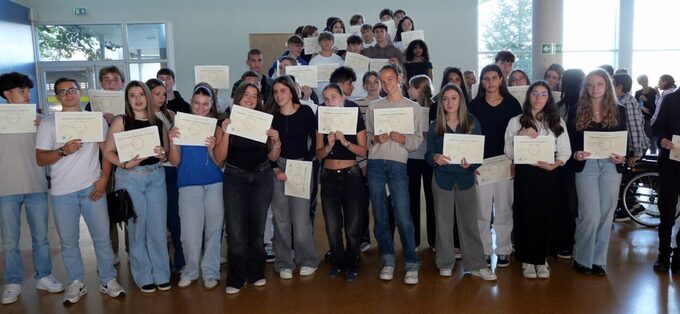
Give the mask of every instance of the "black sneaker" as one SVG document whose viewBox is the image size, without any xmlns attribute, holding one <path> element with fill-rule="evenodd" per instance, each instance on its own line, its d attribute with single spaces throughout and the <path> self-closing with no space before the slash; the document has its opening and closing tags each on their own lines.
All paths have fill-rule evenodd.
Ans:
<svg viewBox="0 0 680 314">
<path fill-rule="evenodd" d="M 342 272 L 342 270 L 338 268 L 334 267 L 332 267 L 329 273 L 329 277 L 332 278 L 337 278 Z"/>
<path fill-rule="evenodd" d="M 167 291 L 171 289 L 171 285 L 170 282 L 165 282 L 167 283 L 164 283 L 157 285 L 157 288 L 161 291 Z"/>
<path fill-rule="evenodd" d="M 491 267 L 491 257 L 489 255 L 485 255 L 485 260 L 486 262 L 488 267 Z"/>
<path fill-rule="evenodd" d="M 267 263 L 271 263 L 275 261 L 275 255 L 274 251 L 272 247 L 272 244 L 268 243 L 263 245 L 265 246 L 264 247 L 266 255 L 266 261 Z"/>
<path fill-rule="evenodd" d="M 325 253 L 324 258 L 324 259 L 330 261 L 331 259 L 331 251 L 329 250 Z"/>
<path fill-rule="evenodd" d="M 629 221 L 631 220 L 630 217 L 623 208 L 619 207 L 620 208 L 616 208 L 614 216 L 614 221 L 621 222 Z"/>
<path fill-rule="evenodd" d="M 348 271 L 347 273 L 346 271 L 345 277 L 346 281 L 351 283 L 356 281 L 358 277 L 358 273 L 354 271 Z"/>
<path fill-rule="evenodd" d="M 670 267 L 670 261 L 669 263 L 670 258 L 664 258 L 660 256 L 659 256 L 653 266 L 654 271 L 662 273 L 666 273 L 669 271 Z"/>
<path fill-rule="evenodd" d="M 143 286 L 139 289 L 144 293 L 152 293 L 156 291 L 157 286 L 154 284 L 148 284 Z"/>
<path fill-rule="evenodd" d="M 574 260 L 572 262 L 572 268 L 577 272 L 586 275 L 591 275 L 592 273 L 592 269 L 585 266 L 581 264 Z"/>
<path fill-rule="evenodd" d="M 560 259 L 568 260 L 572 258 L 572 250 L 570 249 L 562 249 L 564 250 L 561 250 L 557 253 L 557 257 Z"/>
<path fill-rule="evenodd" d="M 499 267 L 504 268 L 509 266 L 510 264 L 510 262 L 509 255 L 498 255 L 497 262 L 497 267 Z"/>
<path fill-rule="evenodd" d="M 607 274 L 605 270 L 602 266 L 598 265 L 592 265 L 592 269 L 591 272 L 593 275 L 600 276 L 606 276 Z"/>
</svg>

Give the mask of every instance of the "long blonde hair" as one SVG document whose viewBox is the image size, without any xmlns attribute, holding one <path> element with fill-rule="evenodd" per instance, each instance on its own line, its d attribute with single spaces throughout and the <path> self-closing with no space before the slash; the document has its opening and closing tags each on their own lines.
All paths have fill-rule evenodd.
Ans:
<svg viewBox="0 0 680 314">
<path fill-rule="evenodd" d="M 464 134 L 469 134 L 474 127 L 474 119 L 472 115 L 468 113 L 467 102 L 462 90 L 459 86 L 453 83 L 449 83 L 442 87 L 438 96 L 439 102 L 440 102 L 437 107 L 437 116 L 435 122 L 435 127 L 434 131 L 435 135 L 440 136 L 446 133 L 447 124 L 446 117 L 446 113 L 442 104 L 443 96 L 447 91 L 452 90 L 458 93 L 459 97 L 458 116 L 459 124 Z"/>
<path fill-rule="evenodd" d="M 418 99 L 416 100 L 421 107 L 425 107 L 429 108 L 433 102 L 432 98 L 433 96 L 433 90 L 432 83 L 430 79 L 427 75 L 416 75 L 409 80 L 409 85 L 420 91 Z"/>
<path fill-rule="evenodd" d="M 592 109 L 593 105 L 593 101 L 588 92 L 588 84 L 591 78 L 597 76 L 602 77 L 605 81 L 606 90 L 602 102 L 602 126 L 605 128 L 612 128 L 618 125 L 619 119 L 618 102 L 614 92 L 612 81 L 608 73 L 602 69 L 597 69 L 592 71 L 585 77 L 578 104 L 576 119 L 576 129 L 580 131 L 589 128 L 593 119 L 593 114 Z"/>
</svg>

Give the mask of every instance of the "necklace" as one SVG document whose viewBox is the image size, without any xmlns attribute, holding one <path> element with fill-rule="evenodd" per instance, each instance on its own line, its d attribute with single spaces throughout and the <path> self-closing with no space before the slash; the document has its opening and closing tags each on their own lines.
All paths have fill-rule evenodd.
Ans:
<svg viewBox="0 0 680 314">
<path fill-rule="evenodd" d="M 136 118 L 134 119 L 138 121 L 142 121 L 145 122 L 150 120 L 147 118 Z"/>
</svg>

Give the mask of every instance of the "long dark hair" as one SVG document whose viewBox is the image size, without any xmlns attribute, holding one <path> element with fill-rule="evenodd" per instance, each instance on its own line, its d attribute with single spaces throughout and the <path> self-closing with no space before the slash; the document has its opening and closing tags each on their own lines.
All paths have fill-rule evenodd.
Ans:
<svg viewBox="0 0 680 314">
<path fill-rule="evenodd" d="M 536 123 L 542 124 L 544 128 L 551 130 L 556 137 L 560 135 L 564 132 L 564 128 L 560 124 L 560 115 L 551 93 L 550 85 L 546 82 L 542 80 L 532 83 L 527 91 L 525 100 L 523 105 L 522 114 L 519 121 L 523 129 L 524 128 L 532 128 L 538 131 L 538 127 Z M 546 88 L 548 96 L 547 102 L 541 111 L 534 117 L 532 113 L 531 98 L 531 92 L 539 86 Z"/>
<path fill-rule="evenodd" d="M 497 73 L 501 81 L 499 89 L 500 94 L 504 98 L 512 97 L 507 87 L 507 83 L 505 78 L 501 69 L 498 65 L 494 64 L 489 64 L 482 69 L 479 78 L 480 78 L 480 82 L 477 95 L 474 100 L 480 99 L 478 100 L 485 101 L 486 91 L 482 82 L 485 74 L 492 71 Z"/>
<path fill-rule="evenodd" d="M 585 73 L 580 69 L 569 69 L 563 72 L 561 80 L 561 99 L 558 103 L 558 107 L 566 107 L 565 112 L 568 112 L 570 108 L 575 107 L 578 103 L 583 82 L 585 78 Z"/>
<path fill-rule="evenodd" d="M 292 103 L 300 105 L 300 101 L 297 92 L 296 86 L 294 80 L 291 76 L 285 75 L 275 78 L 272 84 L 272 92 L 273 90 L 273 86 L 277 84 L 282 84 L 288 88 L 292 96 Z M 268 113 L 273 114 L 279 113 L 278 104 L 272 94 L 272 97 L 269 97 L 265 106 L 265 110 L 264 111 Z"/>
<path fill-rule="evenodd" d="M 155 78 L 148 79 L 145 83 L 149 89 L 151 91 L 157 87 L 162 85 L 165 89 L 165 86 L 163 82 Z M 160 112 L 169 120 L 167 121 L 173 122 L 174 120 L 167 107 L 167 97 L 166 95 L 166 100 L 162 105 L 160 109 Z"/>
<path fill-rule="evenodd" d="M 412 61 L 415 56 L 414 51 L 416 47 L 420 47 L 423 51 L 423 52 L 422 56 L 425 61 L 426 62 L 430 61 L 429 52 L 428 48 L 426 44 L 423 40 L 418 39 L 410 42 L 404 53 L 406 61 Z"/>
<path fill-rule="evenodd" d="M 408 16 L 404 16 L 399 22 L 397 26 L 396 34 L 394 40 L 396 42 L 402 41 L 401 33 L 403 32 L 403 22 L 407 19 L 411 21 L 412 26 L 412 30 L 415 30 L 415 25 L 412 19 Z"/>
<path fill-rule="evenodd" d="M 440 88 L 441 89 L 446 85 L 453 82 L 448 82 L 448 78 L 451 73 L 455 73 L 458 74 L 461 79 L 461 83 L 462 83 L 459 87 L 463 92 L 466 103 L 470 103 L 471 100 L 465 84 L 465 78 L 463 75 L 461 70 L 457 67 L 446 67 L 443 72 L 441 85 Z"/>
</svg>

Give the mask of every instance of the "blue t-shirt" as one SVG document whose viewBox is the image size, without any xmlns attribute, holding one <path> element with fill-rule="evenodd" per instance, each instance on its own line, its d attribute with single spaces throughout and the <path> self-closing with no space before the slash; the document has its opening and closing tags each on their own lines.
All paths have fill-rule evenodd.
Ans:
<svg viewBox="0 0 680 314">
<path fill-rule="evenodd" d="M 178 187 L 206 185 L 222 182 L 222 173 L 220 169 L 208 155 L 207 147 L 201 146 L 180 146 L 181 157 L 181 161 L 178 168 Z"/>
</svg>

